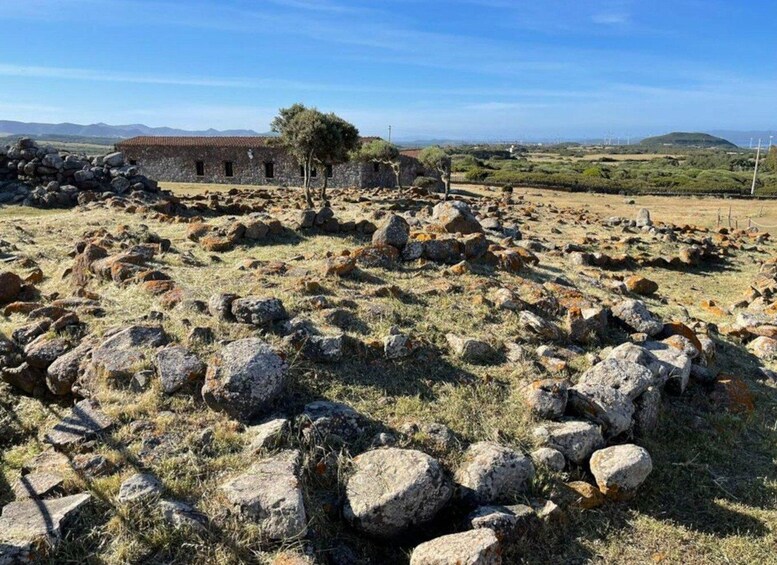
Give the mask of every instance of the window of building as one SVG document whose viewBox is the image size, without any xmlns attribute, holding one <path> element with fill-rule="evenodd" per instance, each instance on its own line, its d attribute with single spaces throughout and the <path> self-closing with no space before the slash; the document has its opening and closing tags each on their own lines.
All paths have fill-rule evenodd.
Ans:
<svg viewBox="0 0 777 565">
<path fill-rule="evenodd" d="M 317 169 L 312 167 L 311 172 L 311 178 L 313 178 L 317 177 Z M 300 177 L 304 177 L 304 166 L 301 165 L 299 171 L 300 169 Z"/>
<path fill-rule="evenodd" d="M 325 173 L 327 178 L 332 178 L 333 176 L 333 167 L 331 164 L 327 164 L 325 169 Z"/>
<path fill-rule="evenodd" d="M 228 177 L 234 177 L 233 162 L 229 161 L 225 161 L 224 164 L 225 176 Z"/>
<path fill-rule="evenodd" d="M 138 164 L 136 159 L 131 159 L 130 158 L 129 163 L 132 166 L 136 166 Z"/>
<path fill-rule="evenodd" d="M 380 169 L 380 163 L 376 162 L 373 162 L 373 172 L 378 173 Z"/>
<path fill-rule="evenodd" d="M 272 162 L 265 162 L 264 165 L 264 172 L 265 178 L 269 179 L 274 178 L 274 163 Z"/>
<path fill-rule="evenodd" d="M 317 176 L 317 170 L 316 168 L 312 168 L 311 171 L 311 176 L 312 178 L 316 178 Z"/>
<path fill-rule="evenodd" d="M 304 168 L 304 166 L 300 165 L 299 172 L 300 170 L 300 177 L 304 177 L 305 173 Z"/>
<path fill-rule="evenodd" d="M 196 164 L 196 175 L 199 176 L 204 176 L 204 162 L 202 161 L 196 161 L 195 166 Z"/>
</svg>

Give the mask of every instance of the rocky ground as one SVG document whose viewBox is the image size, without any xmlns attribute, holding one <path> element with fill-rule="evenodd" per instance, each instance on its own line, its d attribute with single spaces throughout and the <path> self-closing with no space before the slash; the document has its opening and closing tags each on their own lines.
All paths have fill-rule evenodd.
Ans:
<svg viewBox="0 0 777 565">
<path fill-rule="evenodd" d="M 0 564 L 22 561 L 137 563 L 583 563 L 770 563 L 775 561 L 777 422 L 777 261 L 769 233 L 683 226 L 635 207 L 619 218 L 550 204 L 537 194 L 487 193 L 445 203 L 421 190 L 332 191 L 331 207 L 304 211 L 297 191 L 237 190 L 146 199 L 105 190 L 98 198 L 74 198 L 72 209 L 51 211 L 14 207 L 0 209 L 0 449 Z"/>
</svg>

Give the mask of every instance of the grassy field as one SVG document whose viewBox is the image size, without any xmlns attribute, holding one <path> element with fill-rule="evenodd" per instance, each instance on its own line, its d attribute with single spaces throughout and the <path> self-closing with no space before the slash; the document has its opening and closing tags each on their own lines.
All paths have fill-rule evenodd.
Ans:
<svg viewBox="0 0 777 565">
<path fill-rule="evenodd" d="M 317 281 L 331 305 L 349 311 L 348 333 L 367 343 L 383 339 L 393 325 L 410 334 L 422 346 L 417 356 L 395 363 L 367 351 L 349 357 L 337 365 L 322 365 L 291 358 L 291 384 L 278 408 L 288 415 L 296 414 L 306 402 L 323 398 L 347 403 L 372 420 L 371 431 L 394 431 L 411 422 L 440 422 L 452 428 L 459 445 L 441 449 L 422 437 L 412 437 L 407 444 L 427 450 L 452 470 L 460 462 L 462 446 L 477 440 L 497 440 L 527 451 L 533 448 L 532 421 L 517 392 L 520 385 L 538 376 L 536 367 L 501 361 L 487 366 L 467 364 L 447 352 L 446 332 L 475 336 L 497 346 L 521 335 L 514 313 L 493 308 L 487 301 L 493 291 L 506 286 L 519 294 L 564 274 L 586 295 L 605 301 L 612 297 L 592 282 L 591 269 L 571 269 L 561 258 L 543 254 L 540 266 L 519 275 L 498 271 L 451 276 L 444 266 L 407 264 L 393 269 L 365 269 L 354 278 L 325 279 L 317 275 L 327 256 L 365 243 L 355 236 L 289 234 L 214 256 L 185 238 L 186 226 L 105 210 L 39 211 L 0 207 L 0 239 L 10 242 L 39 265 L 47 277 L 39 286 L 44 295 L 70 292 L 62 277 L 75 242 L 88 230 L 103 228 L 113 232 L 123 225 L 140 234 L 146 229 L 172 240 L 172 249 L 156 263 L 184 289 L 188 298 L 206 300 L 214 291 L 277 296 L 291 312 L 309 317 L 320 327 L 330 329 L 323 312 L 312 308 L 302 281 Z M 759 362 L 735 343 L 718 342 L 721 371 L 744 379 L 755 397 L 756 411 L 734 414 L 719 407 L 695 384 L 681 397 L 666 398 L 659 431 L 643 443 L 653 457 L 654 471 L 634 501 L 586 511 L 568 511 L 563 521 L 525 540 L 508 558 L 509 563 L 706 564 L 731 563 L 777 563 L 777 391 L 755 378 Z M 87 488 L 96 496 L 95 504 L 50 563 L 269 563 L 280 554 L 304 545 L 296 541 L 280 547 L 262 543 L 255 529 L 246 521 L 224 518 L 219 484 L 250 466 L 255 457 L 243 451 L 245 436 L 237 423 L 206 408 L 197 394 L 164 395 L 156 384 L 142 393 L 105 381 L 96 396 L 119 424 L 95 451 L 116 465 L 116 472 L 94 480 L 69 472 L 67 487 L 72 493 Z M 655 221 L 713 225 L 715 209 L 730 202 L 735 214 L 747 214 L 749 202 L 639 197 L 633 205 L 618 197 L 528 189 L 515 206 L 532 209 L 538 218 L 521 226 L 525 236 L 559 244 L 593 237 L 603 251 L 657 252 L 665 248 L 643 237 L 623 249 L 613 231 L 598 224 L 560 223 L 554 207 L 573 215 L 584 210 L 597 217 L 633 216 L 641 205 L 651 209 Z M 667 319 L 682 319 L 684 311 L 714 324 L 725 321 L 698 307 L 704 298 L 728 305 L 747 291 L 761 260 L 777 251 L 771 243 L 758 255 L 739 253 L 713 271 L 704 268 L 675 271 L 652 269 L 640 272 L 660 283 L 660 294 L 645 301 Z M 322 560 L 346 545 L 360 563 L 405 563 L 412 544 L 367 543 L 326 510 L 341 493 L 335 478 L 349 468 L 344 454 L 327 473 L 306 472 L 303 481 L 311 494 L 306 501 L 316 534 L 308 543 Z M 7 432 L 0 459 L 0 505 L 10 501 L 10 486 L 24 463 L 44 449 L 42 434 L 62 413 L 67 403 L 48 403 L 0 387 L 0 404 L 18 420 Z M 168 495 L 194 504 L 217 523 L 205 534 L 171 530 L 148 508 L 123 506 L 115 500 L 121 480 L 139 470 L 151 471 L 162 480 Z M 107 315 L 85 320 L 93 332 L 137 321 L 152 310 L 163 310 L 156 300 L 136 287 L 93 281 L 89 289 L 98 294 Z M 210 326 L 220 339 L 236 339 L 253 333 L 243 325 L 219 323 L 205 314 L 180 308 L 164 312 L 164 328 L 181 341 L 192 326 Z M 248 259 L 282 261 L 303 271 L 292 276 L 240 269 Z M 546 497 L 555 493 L 562 478 L 541 473 L 528 497 Z M 179 195 L 229 189 L 229 185 L 167 185 Z M 337 217 L 364 217 L 365 210 L 338 202 L 338 191 L 331 191 Z M 19 314 L 0 319 L 0 332 L 8 333 L 26 321 Z M 205 427 L 214 430 L 214 442 L 205 449 L 199 441 Z M 194 349 L 205 360 L 220 347 L 216 343 Z M 395 297 L 375 296 L 377 288 L 396 286 Z M 777 224 L 773 206 L 761 217 Z M 266 334 L 275 347 L 283 348 L 280 337 Z M 494 195 L 486 187 L 474 188 L 479 195 Z"/>
</svg>

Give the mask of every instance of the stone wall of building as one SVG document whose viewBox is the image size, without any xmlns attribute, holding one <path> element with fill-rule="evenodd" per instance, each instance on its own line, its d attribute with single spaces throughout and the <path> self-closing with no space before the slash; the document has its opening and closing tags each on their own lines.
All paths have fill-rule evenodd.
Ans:
<svg viewBox="0 0 777 565">
<path fill-rule="evenodd" d="M 142 174 L 160 181 L 196 183 L 211 183 L 294 186 L 300 186 L 303 181 L 300 165 L 281 148 L 258 144 L 254 147 L 224 147 L 204 145 L 199 146 L 138 145 L 130 143 L 119 143 L 116 148 L 123 151 L 128 161 L 137 167 Z M 328 184 L 332 188 L 359 187 L 368 188 L 377 187 L 392 187 L 396 185 L 394 173 L 388 165 L 356 162 L 333 166 Z M 416 159 L 402 156 L 402 186 L 409 186 L 417 176 L 424 174 L 424 169 Z M 321 186 L 325 170 L 317 170 L 313 183 L 314 187 Z M 227 175 L 227 163 L 231 163 L 231 176 Z M 218 143 L 218 138 L 213 138 L 213 144 Z M 198 161 L 203 169 L 198 172 Z"/>
</svg>

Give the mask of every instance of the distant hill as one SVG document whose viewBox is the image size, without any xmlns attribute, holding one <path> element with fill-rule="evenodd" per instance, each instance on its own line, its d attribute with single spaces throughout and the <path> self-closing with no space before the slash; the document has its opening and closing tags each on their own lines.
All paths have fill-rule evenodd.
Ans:
<svg viewBox="0 0 777 565">
<path fill-rule="evenodd" d="M 725 139 L 704 133 L 673 132 L 665 135 L 645 138 L 639 144 L 643 146 L 660 147 L 701 148 L 737 149 L 736 145 L 730 142 Z"/>
<path fill-rule="evenodd" d="M 119 125 L 110 125 L 102 123 L 83 125 L 71 123 L 52 124 L 48 123 L 29 123 L 14 121 L 0 121 L 0 135 L 34 135 L 38 136 L 51 135 L 106 138 L 113 139 L 127 138 L 141 135 L 150 136 L 253 136 L 261 135 L 252 130 L 218 130 L 212 129 L 197 131 L 193 131 L 164 127 L 151 127 L 141 124 Z"/>
</svg>

